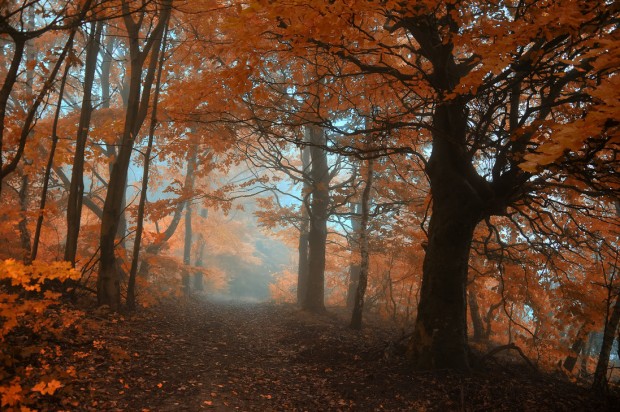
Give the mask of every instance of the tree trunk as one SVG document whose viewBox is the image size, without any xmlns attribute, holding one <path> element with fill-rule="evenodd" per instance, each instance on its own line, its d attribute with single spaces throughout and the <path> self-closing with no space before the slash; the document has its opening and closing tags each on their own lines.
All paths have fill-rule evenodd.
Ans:
<svg viewBox="0 0 620 412">
<path fill-rule="evenodd" d="M 586 338 L 588 334 L 586 328 L 586 323 L 580 327 L 580 328 L 576 335 L 570 350 L 570 354 L 566 358 L 563 363 L 563 366 L 567 371 L 572 372 L 576 364 L 580 354 L 584 348 Z"/>
<path fill-rule="evenodd" d="M 134 242 L 131 267 L 128 281 L 126 301 L 127 309 L 134 310 L 136 306 L 135 292 L 135 288 L 142 234 L 143 230 L 144 214 L 147 197 L 149 173 L 151 155 L 155 131 L 157 124 L 157 115 L 158 101 L 160 92 L 161 78 L 166 46 L 167 30 L 166 28 L 162 44 L 162 48 L 156 82 L 153 106 L 151 115 L 148 142 L 144 158 L 144 163 L 142 181 L 137 217 L 135 238 Z"/>
<path fill-rule="evenodd" d="M 423 275 L 418 313 L 409 347 L 409 354 L 418 369 L 454 369 L 465 370 L 469 369 L 467 338 L 466 288 L 470 247 L 475 227 L 482 217 L 483 204 L 469 179 L 476 173 L 467 159 L 464 146 L 466 126 L 465 106 L 457 103 L 445 103 L 436 107 L 433 122 L 433 146 L 427 169 L 433 198 L 432 211 L 428 232 L 429 239 L 423 264 Z"/>
<path fill-rule="evenodd" d="M 360 252 L 361 256 L 359 277 L 350 326 L 353 329 L 361 329 L 362 325 L 362 319 L 364 304 L 364 297 L 366 292 L 369 267 L 368 227 L 369 219 L 370 197 L 373 181 L 373 159 L 369 159 L 367 165 L 367 174 L 365 186 L 362 194 L 361 205 L 361 213 L 359 239 L 360 239 Z"/>
<path fill-rule="evenodd" d="M 592 387 L 597 393 L 605 393 L 607 390 L 607 377 L 610 354 L 613 346 L 613 343 L 620 319 L 620 297 L 617 297 L 610 316 L 605 324 L 602 345 L 594 375 Z"/>
<path fill-rule="evenodd" d="M 20 235 L 20 241 L 23 254 L 23 259 L 24 264 L 31 264 L 30 258 L 32 253 L 31 242 L 31 238 L 28 226 L 28 192 L 30 184 L 29 178 L 26 171 L 22 170 L 21 183 L 19 194 L 19 200 L 21 216 L 18 224 L 18 228 Z M 36 62 L 36 52 L 32 39 L 26 43 L 26 82 L 25 87 L 28 101 L 33 97 L 34 69 Z M 35 13 L 34 8 L 32 6 L 28 11 L 27 27 L 31 31 L 34 27 Z M 32 138 L 32 132 L 28 131 L 28 138 Z M 24 163 L 29 164 L 28 159 L 24 158 Z"/>
<path fill-rule="evenodd" d="M 611 305 L 611 297 L 615 295 L 615 303 L 611 309 L 611 314 L 609 314 L 609 308 L 606 314 L 606 320 L 604 328 L 603 339 L 601 349 L 594 374 L 592 388 L 599 393 L 605 393 L 607 390 L 607 378 L 609 359 L 615 336 L 620 320 L 620 294 L 616 292 L 620 289 L 612 283 L 609 295 L 608 305 Z M 620 200 L 615 200 L 616 215 L 620 218 Z M 616 263 L 612 269 L 615 274 L 619 269 L 617 265 L 619 252 L 617 252 Z"/>
<path fill-rule="evenodd" d="M 469 285 L 469 290 L 467 294 L 470 312 L 473 328 L 473 339 L 476 341 L 480 341 L 485 340 L 487 336 L 485 332 L 484 325 L 483 321 L 481 317 L 477 297 L 477 291 L 474 280 Z"/>
<path fill-rule="evenodd" d="M 302 307 L 307 291 L 307 287 L 309 268 L 308 244 L 309 228 L 309 205 L 312 187 L 309 182 L 310 176 L 309 176 L 311 164 L 310 157 L 310 147 L 304 147 L 301 152 L 303 173 L 302 202 L 300 209 L 300 231 L 298 247 L 298 268 L 297 291 L 297 304 Z M 309 135 L 309 131 L 304 131 L 306 140 Z"/>
<path fill-rule="evenodd" d="M 28 205 L 28 197 L 29 179 L 27 174 L 24 171 L 21 180 L 21 186 L 19 192 L 19 200 L 21 216 L 18 224 L 18 228 L 20 235 L 20 241 L 23 252 L 23 257 L 22 259 L 25 264 L 30 264 L 31 250 L 31 237 L 28 228 L 28 221 L 27 217 Z"/>
<path fill-rule="evenodd" d="M 58 125 L 66 81 L 71 65 L 67 63 L 62 77 L 59 92 L 57 107 L 56 109 L 52 126 L 52 142 L 44 176 L 40 202 L 32 249 L 31 261 L 34 261 L 37 257 L 41 231 L 44 218 L 44 212 L 46 205 L 47 193 L 52 169 L 53 169 L 55 153 L 58 141 Z"/>
<path fill-rule="evenodd" d="M 205 250 L 206 242 L 202 233 L 199 233 L 197 242 L 198 244 L 197 258 L 195 263 L 196 267 L 204 267 L 204 254 Z M 193 282 L 193 286 L 194 290 L 199 291 L 203 291 L 204 289 L 203 273 L 201 271 L 197 271 L 194 275 Z M 208 213 L 207 209 L 202 209 L 200 214 L 201 218 L 206 219 Z"/>
<path fill-rule="evenodd" d="M 184 201 L 179 201 L 173 215 L 173 217 L 169 225 L 163 233 L 158 237 L 158 241 L 149 245 L 145 248 L 145 254 L 150 255 L 154 255 L 158 254 L 174 234 L 183 216 L 183 212 L 186 202 Z M 146 278 L 148 274 L 150 266 L 148 259 L 143 259 L 140 265 L 137 277 L 141 277 Z M 186 172 L 184 184 L 184 188 L 190 184 L 189 180 L 190 180 L 189 176 Z M 158 224 L 156 220 L 155 224 L 157 228 Z"/>
<path fill-rule="evenodd" d="M 350 209 L 351 213 L 351 229 L 352 231 L 350 243 L 350 248 L 352 255 L 359 249 L 360 220 L 359 215 L 361 213 L 361 205 L 359 202 L 351 203 Z M 347 294 L 347 308 L 353 310 L 355 303 L 355 297 L 359 282 L 360 270 L 360 264 L 356 262 L 350 264 L 349 271 L 349 278 Z"/>
<path fill-rule="evenodd" d="M 187 201 L 185 208 L 185 225 L 184 248 L 183 262 L 185 266 L 182 275 L 182 288 L 185 296 L 189 296 L 190 292 L 190 277 L 191 273 L 189 268 L 191 264 L 191 255 L 193 234 L 192 225 L 192 208 L 191 199 Z M 187 169 L 187 181 L 189 185 L 185 187 L 188 193 L 192 194 L 194 189 L 195 173 L 197 162 L 197 145 L 191 141 L 188 153 L 189 157 Z"/>
<path fill-rule="evenodd" d="M 190 271 L 191 259 L 192 239 L 193 235 L 192 228 L 192 204 L 188 200 L 185 209 L 185 224 L 184 247 L 183 263 L 185 267 L 184 267 L 182 275 L 182 291 L 185 296 L 189 296 L 190 292 Z"/>
<path fill-rule="evenodd" d="M 84 70 L 84 85 L 81 112 L 78 126 L 76 142 L 67 207 L 67 236 L 64 255 L 64 260 L 75 266 L 84 192 L 84 185 L 83 178 L 85 150 L 93 107 L 92 102 L 92 94 L 102 29 L 104 24 L 100 21 L 91 23 L 91 30 L 86 47 L 86 62 Z"/>
<path fill-rule="evenodd" d="M 171 0 L 163 0 L 160 6 L 159 21 L 145 42 L 144 49 L 140 51 L 140 25 L 134 22 L 126 1 L 122 2 L 125 24 L 127 28 L 130 53 L 131 79 L 124 129 L 117 157 L 112 169 L 103 210 L 100 239 L 100 263 L 97 281 L 97 293 L 99 305 L 108 305 L 114 310 L 118 310 L 120 303 L 120 273 L 118 272 L 114 250 L 116 236 L 118 229 L 122 203 L 133 146 L 147 112 L 161 45 L 164 27 L 167 26 L 171 8 Z M 141 92 L 143 64 L 152 49 L 152 53 L 144 80 L 144 87 Z"/>
<path fill-rule="evenodd" d="M 106 40 L 101 52 L 101 70 L 100 75 L 101 97 L 101 108 L 110 108 L 110 78 L 112 62 L 113 60 L 112 55 L 115 43 L 115 37 L 109 35 L 109 24 L 106 33 Z"/>
<path fill-rule="evenodd" d="M 323 147 L 326 143 L 326 138 L 323 128 L 310 124 L 306 129 L 312 145 L 310 149 L 311 161 L 312 196 L 310 214 L 310 228 L 308 238 L 309 254 L 309 270 L 307 282 L 307 289 L 302 304 L 302 309 L 317 313 L 325 310 L 324 301 L 324 289 L 325 261 L 329 199 L 329 185 L 330 179 L 326 153 Z"/>
</svg>

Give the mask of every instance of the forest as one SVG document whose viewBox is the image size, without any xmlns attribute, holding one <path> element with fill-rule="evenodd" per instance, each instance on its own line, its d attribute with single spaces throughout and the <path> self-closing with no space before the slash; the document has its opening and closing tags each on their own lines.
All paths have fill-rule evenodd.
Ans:
<svg viewBox="0 0 620 412">
<path fill-rule="evenodd" d="M 606 0 L 0 0 L 0 409 L 10 411 L 146 411 L 249 410 L 332 411 L 618 410 L 620 393 L 620 3 Z"/>
</svg>

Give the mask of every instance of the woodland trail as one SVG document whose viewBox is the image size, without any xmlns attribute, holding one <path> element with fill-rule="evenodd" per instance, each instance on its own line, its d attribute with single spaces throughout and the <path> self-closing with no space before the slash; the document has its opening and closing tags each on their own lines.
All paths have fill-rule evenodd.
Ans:
<svg viewBox="0 0 620 412">
<path fill-rule="evenodd" d="M 293 307 L 264 304 L 234 304 L 191 301 L 180 304 L 165 303 L 127 318 L 120 318 L 116 315 L 104 315 L 105 325 L 91 341 L 97 352 L 84 361 L 89 375 L 73 384 L 75 410 L 96 411 L 349 411 L 431 411 L 483 411 L 506 410 L 558 411 L 603 410 L 609 407 L 590 395 L 587 390 L 569 383 L 537 375 L 520 365 L 496 366 L 465 375 L 444 372 L 412 373 L 402 357 L 385 358 L 384 349 L 387 342 L 396 336 L 395 331 L 375 325 L 358 332 L 349 330 L 344 319 L 332 314 L 317 316 L 301 312 Z"/>
</svg>

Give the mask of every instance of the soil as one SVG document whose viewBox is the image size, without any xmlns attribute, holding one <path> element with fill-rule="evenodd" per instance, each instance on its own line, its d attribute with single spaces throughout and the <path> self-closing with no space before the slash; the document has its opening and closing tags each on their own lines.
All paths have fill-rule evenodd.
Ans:
<svg viewBox="0 0 620 412">
<path fill-rule="evenodd" d="M 288 305 L 215 303 L 201 300 L 192 300 L 184 303 L 165 303 L 132 315 L 121 315 L 102 312 L 94 315 L 104 326 L 90 332 L 89 338 L 81 343 L 95 349 L 87 358 L 72 360 L 80 374 L 62 392 L 70 398 L 48 406 L 49 410 L 120 411 L 416 411 L 557 411 L 614 410 L 613 400 L 597 398 L 588 390 L 568 381 L 534 371 L 518 359 L 503 363 L 487 362 L 466 374 L 444 371 L 415 373 L 399 350 L 398 331 L 373 321 L 360 331 L 350 331 L 342 314 L 311 315 Z M 80 347 L 65 347 L 64 352 L 80 353 Z"/>
</svg>

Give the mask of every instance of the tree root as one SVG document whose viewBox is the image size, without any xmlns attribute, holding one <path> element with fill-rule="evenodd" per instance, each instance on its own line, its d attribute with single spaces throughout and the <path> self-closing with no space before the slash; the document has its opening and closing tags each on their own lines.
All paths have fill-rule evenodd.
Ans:
<svg viewBox="0 0 620 412">
<path fill-rule="evenodd" d="M 507 350 L 514 350 L 518 352 L 521 357 L 530 368 L 535 372 L 539 373 L 538 369 L 532 362 L 524 353 L 521 348 L 513 343 L 508 343 L 510 344 L 502 345 L 498 346 L 492 349 L 484 355 L 482 357 L 479 362 L 482 364 L 489 358 L 493 357 L 498 353 Z"/>
</svg>

